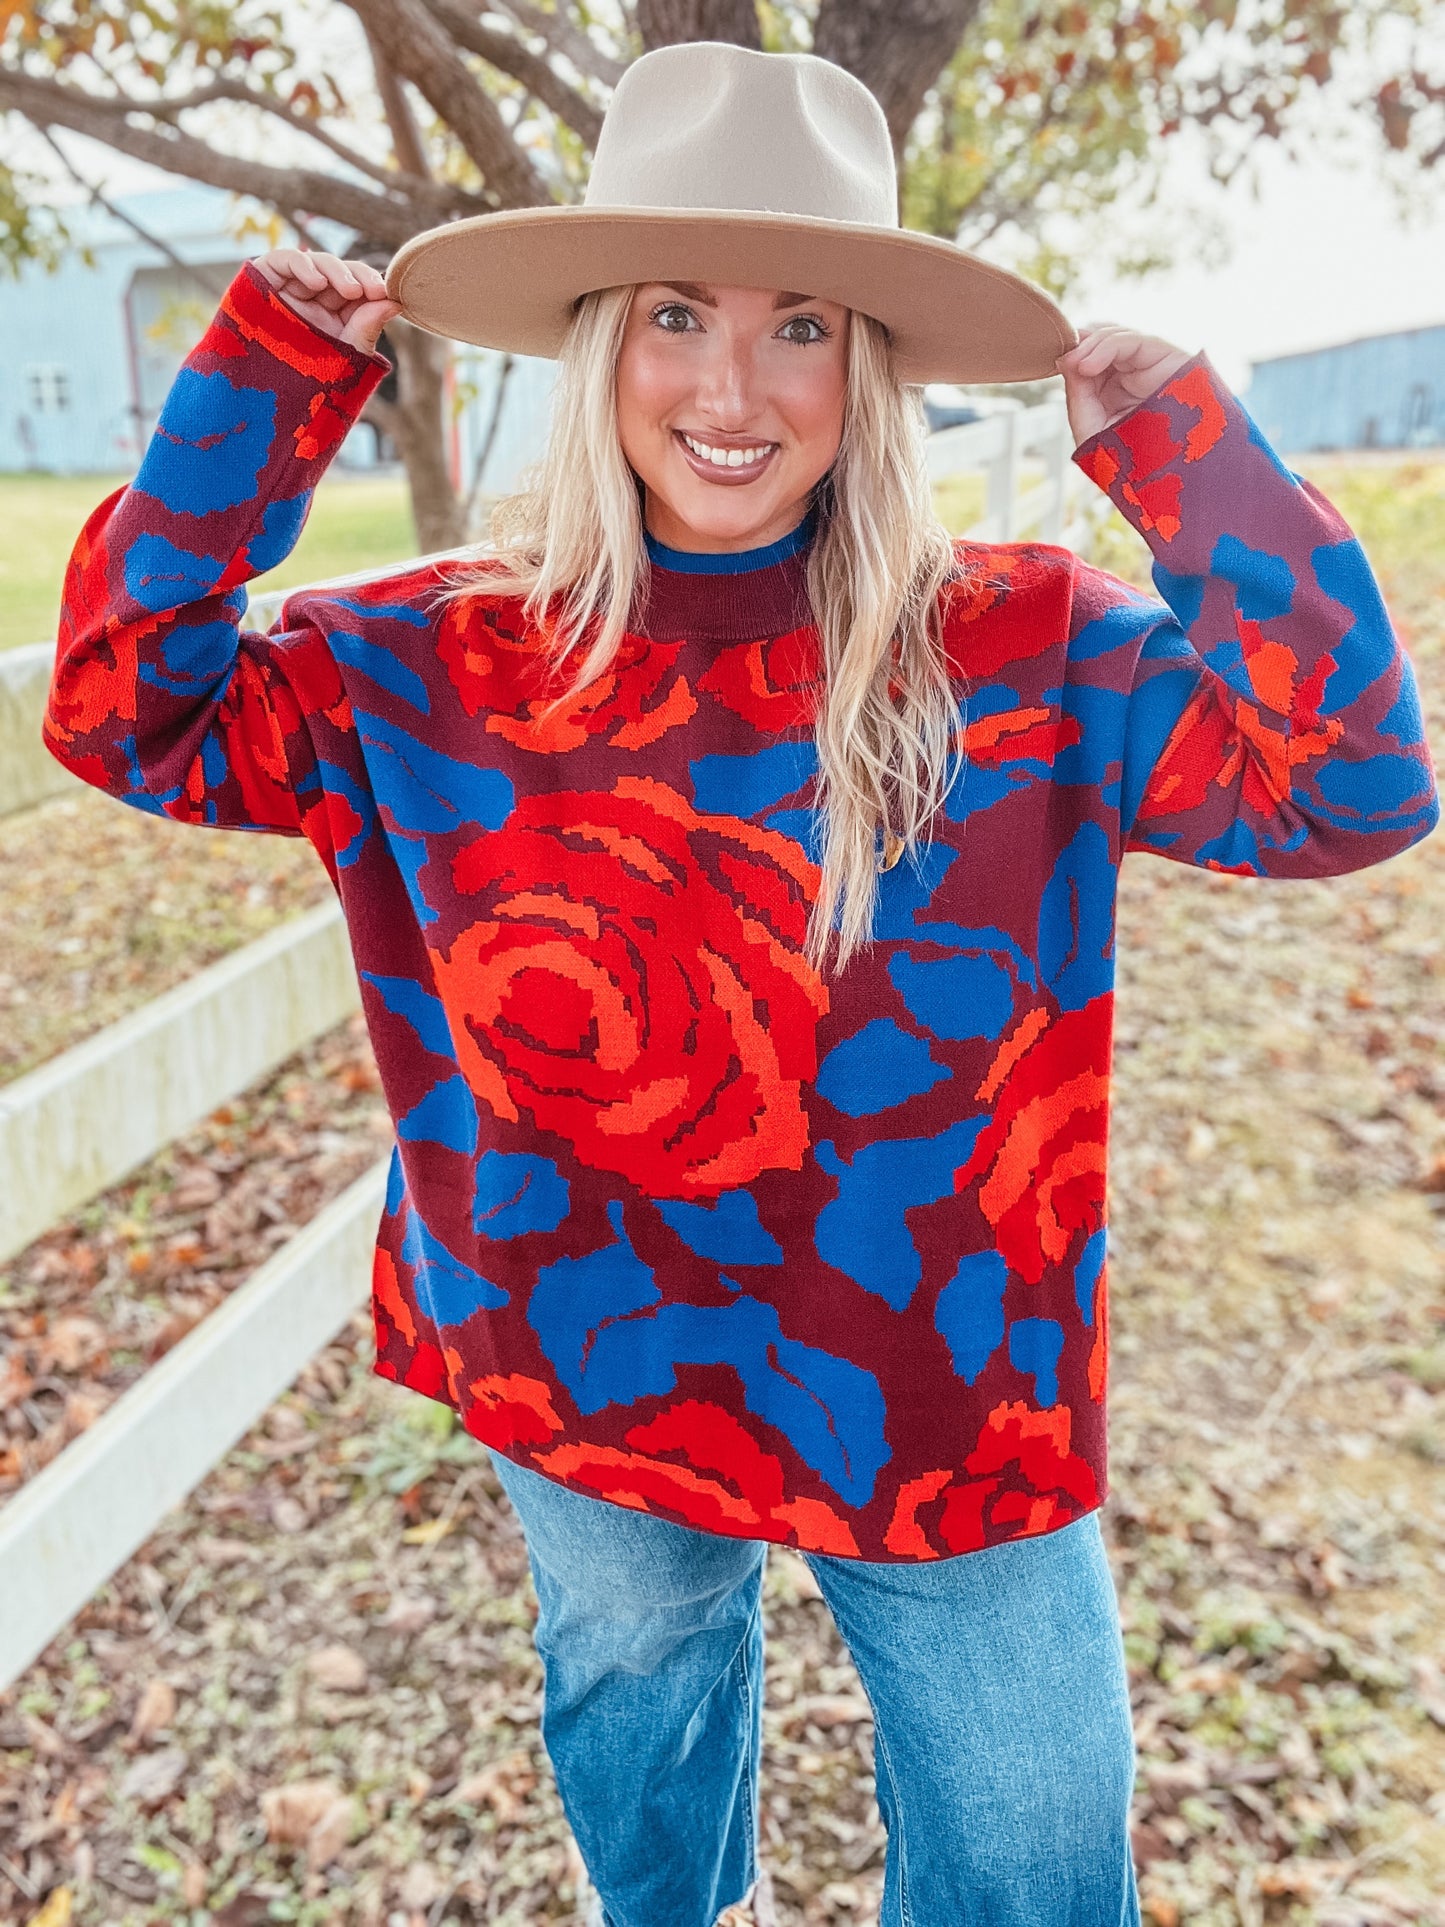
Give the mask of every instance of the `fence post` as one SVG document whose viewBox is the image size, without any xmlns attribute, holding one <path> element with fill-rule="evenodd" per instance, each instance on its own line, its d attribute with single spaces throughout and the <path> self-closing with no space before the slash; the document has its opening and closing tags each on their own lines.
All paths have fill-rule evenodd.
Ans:
<svg viewBox="0 0 1445 1927">
<path fill-rule="evenodd" d="M 988 464 L 987 513 L 997 532 L 993 539 L 1003 542 L 1012 541 L 1015 532 L 1021 460 L 1020 410 L 1010 409 L 1002 414 L 1003 443 L 999 454 Z"/>
<path fill-rule="evenodd" d="M 1066 409 L 1060 405 L 1057 429 L 1044 445 L 1045 484 L 1053 491 L 1052 500 L 1041 520 L 1040 537 L 1046 542 L 1054 543 L 1059 541 L 1066 525 L 1066 490 L 1068 483 L 1072 450 L 1072 438 Z"/>
</svg>

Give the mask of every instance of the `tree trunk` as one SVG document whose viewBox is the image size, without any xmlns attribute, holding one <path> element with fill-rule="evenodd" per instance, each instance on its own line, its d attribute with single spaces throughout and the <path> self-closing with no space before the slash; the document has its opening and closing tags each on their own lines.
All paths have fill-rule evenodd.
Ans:
<svg viewBox="0 0 1445 1927">
<path fill-rule="evenodd" d="M 418 554 L 458 547 L 465 541 L 464 509 L 451 482 L 446 459 L 445 379 L 448 351 L 443 340 L 399 320 L 392 320 L 386 330 L 387 345 L 397 366 L 398 392 L 395 401 L 373 396 L 366 414 L 397 445 L 407 476 Z"/>
<path fill-rule="evenodd" d="M 662 46 L 704 40 L 729 42 L 756 50 L 761 50 L 761 31 L 755 0 L 638 0 L 636 19 L 645 52 Z"/>
<path fill-rule="evenodd" d="M 850 72 L 870 89 L 884 110 L 897 158 L 901 161 L 907 136 L 928 92 L 956 52 L 967 28 L 978 11 L 982 0 L 821 0 L 813 37 L 813 52 Z"/>
</svg>

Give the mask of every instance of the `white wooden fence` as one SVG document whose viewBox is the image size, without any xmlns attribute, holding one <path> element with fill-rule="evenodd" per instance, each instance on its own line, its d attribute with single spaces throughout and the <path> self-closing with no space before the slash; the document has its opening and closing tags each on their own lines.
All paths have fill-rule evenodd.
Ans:
<svg viewBox="0 0 1445 1927">
<path fill-rule="evenodd" d="M 384 1193 L 384 1158 L 284 1246 L 0 1510 L 0 1688 L 13 1681 L 252 1425 L 367 1298 L 370 1254 Z M 339 908 L 329 905 L 300 916 L 0 1090 L 0 1263 L 358 1007 L 360 997 Z M 987 513 L 968 535 L 983 541 L 1014 541 L 1029 532 L 1076 548 L 1086 545 L 1098 497 L 1069 460 L 1072 446 L 1062 403 L 1006 412 L 929 437 L 930 474 L 935 481 L 982 469 L 987 475 Z M 0 816 L 40 803 L 77 785 L 43 747 L 40 731 L 55 646 L 53 642 L 0 654 Z M 253 628 L 274 622 L 283 596 L 256 596 L 247 615 Z M 1022 488 L 1028 458 L 1043 463 L 1043 482 Z M 355 584 L 391 572 L 374 569 L 341 580 Z"/>
</svg>

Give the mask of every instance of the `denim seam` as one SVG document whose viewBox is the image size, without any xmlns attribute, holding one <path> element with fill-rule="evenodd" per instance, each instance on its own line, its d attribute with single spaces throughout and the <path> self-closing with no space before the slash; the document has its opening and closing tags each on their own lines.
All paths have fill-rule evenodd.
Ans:
<svg viewBox="0 0 1445 1927">
<path fill-rule="evenodd" d="M 903 1808 L 900 1784 L 892 1765 L 891 1757 L 878 1717 L 878 1710 L 865 1686 L 865 1691 L 874 1713 L 875 1767 L 877 1758 L 881 1757 L 892 1791 L 897 1834 L 896 1846 L 899 1871 L 899 1906 L 901 1927 L 911 1927 L 913 1916 L 910 1908 Z"/>
<path fill-rule="evenodd" d="M 747 1741 L 745 1752 L 748 1886 L 745 1892 L 750 1891 L 758 1873 L 757 1811 L 760 1791 L 759 1780 L 760 1762 L 755 1761 L 752 1744 L 757 1710 L 754 1705 L 759 1692 L 750 1672 L 749 1661 L 755 1620 L 762 1615 L 762 1588 L 760 1583 L 752 1614 L 748 1623 L 739 1657 L 747 1698 Z"/>
<path fill-rule="evenodd" d="M 744 1750 L 745 1774 L 745 1801 L 748 1821 L 747 1838 L 746 1882 L 743 1892 L 736 1901 L 726 1903 L 714 1916 L 714 1927 L 720 1914 L 748 1901 L 753 1892 L 759 1872 L 755 1818 L 759 1787 L 759 1773 L 755 1771 L 751 1745 L 754 1715 L 755 1687 L 749 1670 L 748 1657 L 754 1620 L 750 1617 L 735 1663 L 741 1677 L 746 1705 L 746 1744 Z M 761 1591 L 753 1613 L 761 1614 Z"/>
</svg>

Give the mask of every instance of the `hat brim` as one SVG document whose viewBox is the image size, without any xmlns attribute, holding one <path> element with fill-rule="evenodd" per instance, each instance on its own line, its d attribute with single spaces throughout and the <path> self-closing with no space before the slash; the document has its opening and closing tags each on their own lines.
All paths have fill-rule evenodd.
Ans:
<svg viewBox="0 0 1445 1927">
<path fill-rule="evenodd" d="M 1051 298 L 1036 286 L 939 238 L 904 229 L 735 209 L 616 208 L 560 205 L 472 217 L 418 234 L 404 244 L 387 269 L 387 289 L 407 318 L 429 333 L 521 354 L 555 358 L 562 346 L 577 298 L 588 291 L 616 285 L 677 279 L 786 290 L 841 303 L 876 317 L 892 334 L 898 373 L 907 382 L 985 383 L 1023 381 L 1054 375 L 1057 357 L 1077 341 L 1075 330 Z"/>
</svg>

